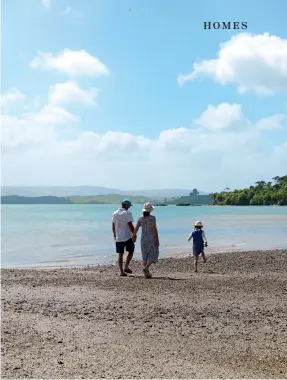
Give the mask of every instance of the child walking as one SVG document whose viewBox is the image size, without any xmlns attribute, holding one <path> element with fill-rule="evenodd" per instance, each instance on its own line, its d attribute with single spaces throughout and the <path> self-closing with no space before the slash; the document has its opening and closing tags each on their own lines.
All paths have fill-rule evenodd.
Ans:
<svg viewBox="0 0 287 380">
<path fill-rule="evenodd" d="M 193 248 L 194 266 L 195 272 L 198 272 L 198 260 L 200 255 L 202 255 L 203 261 L 205 264 L 207 260 L 204 251 L 204 246 L 207 247 L 207 240 L 204 233 L 203 226 L 202 222 L 198 221 L 197 220 L 194 224 L 194 231 L 189 235 L 188 240 L 189 242 L 192 238 L 193 240 Z"/>
</svg>

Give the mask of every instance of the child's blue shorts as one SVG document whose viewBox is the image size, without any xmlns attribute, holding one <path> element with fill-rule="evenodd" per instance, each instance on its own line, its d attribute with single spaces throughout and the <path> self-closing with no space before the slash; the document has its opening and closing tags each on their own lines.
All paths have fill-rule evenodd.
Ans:
<svg viewBox="0 0 287 380">
<path fill-rule="evenodd" d="M 204 252 L 204 247 L 193 247 L 193 256 L 196 258 L 198 258 L 201 253 Z"/>
</svg>

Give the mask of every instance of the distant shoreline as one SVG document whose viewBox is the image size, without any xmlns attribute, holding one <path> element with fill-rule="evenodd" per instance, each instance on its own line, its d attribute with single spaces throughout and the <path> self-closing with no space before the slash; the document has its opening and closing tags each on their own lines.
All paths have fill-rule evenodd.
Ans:
<svg viewBox="0 0 287 380">
<path fill-rule="evenodd" d="M 36 205 L 84 205 L 88 206 L 95 205 L 112 205 L 119 204 L 119 202 L 59 202 L 61 201 L 49 202 L 45 201 L 41 202 L 12 202 L 6 201 L 1 199 L 1 204 L 4 205 L 20 205 L 18 206 L 27 205 L 31 206 Z M 255 207 L 253 208 L 262 207 L 286 207 L 287 205 L 281 205 L 277 204 L 271 205 L 238 205 L 232 204 L 228 205 L 220 204 L 222 205 L 216 204 L 192 204 L 188 205 L 181 205 L 177 208 L 196 207 L 200 206 L 219 207 Z M 164 205 L 165 207 L 172 206 L 177 206 L 175 203 L 172 203 Z M 141 205 L 145 202 L 133 202 L 134 205 Z M 155 207 L 163 207 L 163 205 L 158 205 Z"/>
<path fill-rule="evenodd" d="M 108 268 L 117 268 L 117 259 L 115 255 L 115 258 L 109 260 L 105 262 L 99 263 L 89 263 L 78 264 L 60 263 L 47 265 L 46 266 L 44 262 L 42 266 L 30 264 L 32 265 L 16 265 L 2 266 L 1 271 L 7 271 L 11 270 L 15 271 L 22 270 L 27 270 L 32 271 L 37 270 L 42 271 L 57 270 L 61 269 L 63 270 L 93 268 L 103 269 Z M 275 253 L 287 252 L 287 245 L 286 247 L 276 248 L 268 248 L 264 249 L 260 248 L 256 249 L 245 248 L 241 249 L 236 248 L 216 249 L 216 250 L 209 248 L 205 251 L 208 257 L 214 257 L 218 255 L 220 256 L 231 255 L 250 254 L 250 253 L 254 254 L 259 252 L 277 254 Z M 165 262 L 169 260 L 173 260 L 192 259 L 191 251 L 184 252 L 174 252 L 170 254 L 161 256 L 156 266 L 160 265 Z M 140 254 L 138 257 L 133 257 L 133 263 L 138 266 L 141 263 Z"/>
<path fill-rule="evenodd" d="M 133 204 L 143 204 L 148 201 L 158 205 L 158 207 L 168 205 L 184 204 L 199 205 L 207 205 L 212 203 L 212 195 L 199 195 L 191 197 L 179 197 L 175 199 L 159 198 L 152 199 L 151 197 L 141 196 L 123 196 L 115 194 L 111 194 L 109 195 L 83 196 L 67 196 L 63 197 L 53 196 L 45 196 L 31 197 L 15 195 L 11 195 L 1 196 L 1 204 L 16 204 L 20 205 L 29 204 L 29 205 L 36 204 L 49 204 L 53 205 L 60 204 L 66 205 L 77 204 L 85 204 L 89 205 L 94 204 L 120 204 L 123 198 L 129 198 Z"/>
</svg>

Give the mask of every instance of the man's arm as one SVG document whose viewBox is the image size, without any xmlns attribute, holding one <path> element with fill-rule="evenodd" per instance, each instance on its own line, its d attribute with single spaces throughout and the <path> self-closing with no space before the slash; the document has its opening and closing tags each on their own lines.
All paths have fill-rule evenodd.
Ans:
<svg viewBox="0 0 287 380">
<path fill-rule="evenodd" d="M 128 222 L 128 225 L 131 232 L 133 234 L 135 229 L 134 228 L 133 222 Z"/>
<path fill-rule="evenodd" d="M 127 219 L 126 218 L 128 225 L 128 226 L 132 234 L 134 233 L 133 217 L 131 213 L 132 212 L 127 211 L 126 215 Z"/>
<path fill-rule="evenodd" d="M 116 238 L 116 234 L 115 225 L 116 224 L 112 223 L 112 230 L 114 237 L 115 240 Z"/>
</svg>

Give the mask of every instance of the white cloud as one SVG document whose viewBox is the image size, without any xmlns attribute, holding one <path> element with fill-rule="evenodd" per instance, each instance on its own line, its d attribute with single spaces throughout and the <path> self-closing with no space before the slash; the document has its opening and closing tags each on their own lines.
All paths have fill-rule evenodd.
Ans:
<svg viewBox="0 0 287 380">
<path fill-rule="evenodd" d="M 267 179 L 277 174 L 282 175 L 286 170 L 287 150 L 285 146 L 265 148 L 264 131 L 247 122 L 239 105 L 222 104 L 218 106 L 209 106 L 197 120 L 201 120 L 200 126 L 193 125 L 189 128 L 164 129 L 157 137 L 153 139 L 128 133 L 110 131 L 103 134 L 80 129 L 79 123 L 72 135 L 66 130 L 63 135 L 63 126 L 55 125 L 61 120 L 68 121 L 69 117 L 55 115 L 55 108 L 49 109 L 47 104 L 40 115 L 18 118 L 6 116 L 4 134 L 2 138 L 3 167 L 2 176 L 4 184 L 70 185 L 77 184 L 93 185 L 102 184 L 106 186 L 131 189 L 151 187 L 155 188 L 172 187 L 192 188 L 196 187 L 208 190 L 219 190 L 225 186 L 238 187 L 252 183 L 256 179 Z M 222 118 L 225 111 L 228 115 L 226 119 Z M 69 121 L 66 127 L 71 128 Z M 29 173 L 25 170 L 29 166 Z"/>
<path fill-rule="evenodd" d="M 58 83 L 50 87 L 47 104 L 35 112 L 26 112 L 21 117 L 22 121 L 39 124 L 50 125 L 74 123 L 79 121 L 79 117 L 67 110 L 64 106 L 68 107 L 71 104 L 86 106 L 95 106 L 96 104 L 95 100 L 98 94 L 98 90 L 94 88 L 91 88 L 87 90 L 82 89 L 76 82 L 72 81 L 62 83 Z"/>
<path fill-rule="evenodd" d="M 47 104 L 49 105 L 44 106 L 39 112 L 32 114 L 26 114 L 24 115 L 26 120 L 30 120 L 34 122 L 34 123 L 54 125 L 55 124 L 63 124 L 71 122 L 76 122 L 80 119 L 75 115 L 63 108 L 55 105 Z"/>
<path fill-rule="evenodd" d="M 1 138 L 2 154 L 4 155 L 6 151 L 17 152 L 19 163 L 21 160 L 21 154 L 23 154 L 23 158 L 27 154 L 29 154 L 29 149 L 35 146 L 41 147 L 44 146 L 46 150 L 50 141 L 54 143 L 57 136 L 55 133 L 54 128 L 50 127 L 42 128 L 38 125 L 27 119 L 4 115 L 2 115 L 1 120 Z M 8 166 L 4 166 L 2 170 L 9 170 L 9 162 Z"/>
<path fill-rule="evenodd" d="M 94 88 L 87 90 L 83 90 L 75 81 L 69 81 L 64 83 L 58 83 L 50 88 L 49 97 L 49 103 L 52 104 L 63 105 L 67 104 L 74 103 L 80 104 L 86 106 L 91 106 L 96 105 L 95 99 L 98 94 L 98 90 Z"/>
<path fill-rule="evenodd" d="M 283 121 L 287 120 L 286 119 L 286 115 L 282 114 L 277 114 L 270 117 L 263 118 L 257 122 L 256 126 L 261 129 L 268 130 L 274 130 L 279 129 L 282 127 Z"/>
<path fill-rule="evenodd" d="M 14 103 L 25 99 L 25 95 L 20 91 L 16 88 L 12 88 L 10 89 L 1 95 L 0 102 L 1 107 L 5 107 Z"/>
<path fill-rule="evenodd" d="M 239 93 L 244 93 L 250 91 L 264 95 L 269 95 L 281 90 L 287 91 L 287 40 L 282 38 L 265 33 L 260 35 L 252 35 L 248 33 L 242 33 L 234 36 L 227 42 L 220 44 L 218 55 L 217 59 L 204 60 L 194 63 L 192 72 L 186 75 L 180 74 L 177 81 L 181 85 L 188 81 L 193 80 L 200 76 L 206 76 L 211 78 L 222 85 L 234 84 L 237 85 Z"/>
<path fill-rule="evenodd" d="M 84 50 L 75 51 L 69 49 L 65 49 L 58 54 L 38 52 L 38 55 L 31 61 L 30 66 L 35 69 L 40 69 L 49 71 L 54 70 L 68 75 L 73 77 L 80 76 L 95 76 L 108 75 L 109 71 L 105 64 L 103 63 L 97 58 L 91 55 Z"/>
<path fill-rule="evenodd" d="M 42 3 L 48 10 L 51 6 L 51 0 L 42 0 Z"/>
<path fill-rule="evenodd" d="M 197 124 L 205 128 L 215 131 L 243 128 L 245 124 L 240 104 L 234 104 L 222 103 L 217 106 L 209 105 L 207 108 L 195 122 Z"/>
</svg>

